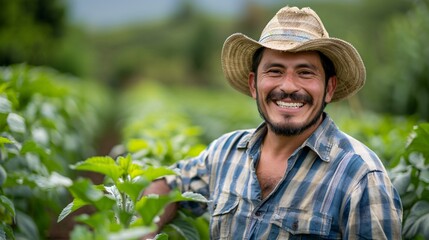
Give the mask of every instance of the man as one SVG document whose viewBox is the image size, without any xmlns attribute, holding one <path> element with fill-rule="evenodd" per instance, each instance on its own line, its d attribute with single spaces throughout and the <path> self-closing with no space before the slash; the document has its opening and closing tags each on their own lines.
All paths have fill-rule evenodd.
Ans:
<svg viewBox="0 0 429 240">
<path fill-rule="evenodd" d="M 154 182 L 146 193 L 166 193 L 172 188 L 201 193 L 210 200 L 208 209 L 211 216 L 210 231 L 211 239 L 401 239 L 402 208 L 400 198 L 389 179 L 385 169 L 376 154 L 358 141 L 340 131 L 329 116 L 323 111 L 327 103 L 344 99 L 354 94 L 365 84 L 365 67 L 356 49 L 349 43 L 329 36 L 317 14 L 309 8 L 284 7 L 280 10 L 263 30 L 259 42 L 239 33 L 234 34 L 225 41 L 222 53 L 222 65 L 224 74 L 231 85 L 239 91 L 254 98 L 264 123 L 256 129 L 237 131 L 221 136 L 196 158 L 180 162 L 175 165 L 181 172 L 181 177 L 170 177 Z M 177 204 L 169 207 L 159 223 L 160 227 L 174 216 Z M 198 214 L 205 210 L 196 203 L 184 203 Z"/>
</svg>

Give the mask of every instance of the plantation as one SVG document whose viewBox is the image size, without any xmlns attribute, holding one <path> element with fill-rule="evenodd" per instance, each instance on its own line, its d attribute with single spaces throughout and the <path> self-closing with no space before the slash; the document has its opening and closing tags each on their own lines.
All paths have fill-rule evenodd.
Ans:
<svg viewBox="0 0 429 240">
<path fill-rule="evenodd" d="M 221 69 L 220 54 L 223 42 L 231 33 L 238 32 L 257 38 L 261 29 L 283 3 L 265 5 L 265 1 L 246 1 L 240 12 L 232 15 L 221 15 L 203 11 L 192 1 L 181 1 L 173 12 L 156 20 L 103 29 L 92 29 L 70 21 L 68 14 L 72 1 L 3 1 L 0 14 L 0 239 L 89 239 L 138 239 L 155 229 L 155 223 L 167 204 L 174 202 L 191 201 L 196 204 L 205 204 L 209 200 L 193 192 L 181 193 L 176 190 L 165 196 L 152 195 L 141 196 L 151 181 L 164 176 L 178 174 L 168 167 L 180 160 L 195 156 L 221 134 L 240 129 L 254 128 L 262 122 L 253 100 L 231 89 L 226 82 Z M 343 131 L 361 141 L 376 152 L 386 167 L 403 203 L 403 239 L 429 239 L 429 72 L 429 47 L 427 43 L 429 28 L 429 4 L 427 0 L 363 1 L 291 1 L 289 5 L 310 6 L 320 14 L 331 36 L 349 40 L 361 54 L 366 66 L 367 82 L 358 95 L 340 103 L 328 104 L 326 111 Z M 155 239 L 209 239 L 209 214 L 197 217 L 182 209 Z"/>
<path fill-rule="evenodd" d="M 17 65 L 1 69 L 0 98 L 1 155 L 0 168 L 0 239 L 43 239 L 55 237 L 52 228 L 57 220 L 63 222 L 75 219 L 77 223 L 70 234 L 70 239 L 135 239 L 153 230 L 156 217 L 168 203 L 180 201 L 208 201 L 201 196 L 191 193 L 182 194 L 175 192 L 167 196 L 152 195 L 140 197 L 141 192 L 156 178 L 177 173 L 167 168 L 173 162 L 198 154 L 216 135 L 239 128 L 254 127 L 261 121 L 250 99 L 228 92 L 218 92 L 186 88 L 166 88 L 158 84 L 147 82 L 126 90 L 114 100 L 112 94 L 102 87 L 45 68 Z M 345 106 L 328 106 L 328 112 L 344 130 L 367 144 L 377 152 L 384 161 L 402 198 L 404 209 L 403 233 L 405 239 L 428 239 L 429 219 L 429 123 L 417 123 L 414 118 L 402 118 L 350 112 Z M 168 225 L 157 239 L 208 239 L 208 215 L 197 218 L 185 212 L 181 212 L 175 221 Z M 106 127 L 119 129 L 122 138 L 111 150 L 111 156 L 98 156 L 96 150 L 98 140 L 105 128 L 106 119 L 114 119 L 114 126 Z M 102 176 L 102 183 L 96 183 L 83 173 L 93 172 Z M 90 211 L 78 211 L 89 207 Z"/>
</svg>

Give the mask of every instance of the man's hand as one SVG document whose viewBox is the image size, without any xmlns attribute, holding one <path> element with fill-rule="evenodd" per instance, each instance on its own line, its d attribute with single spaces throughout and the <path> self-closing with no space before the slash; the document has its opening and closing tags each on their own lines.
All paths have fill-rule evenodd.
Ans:
<svg viewBox="0 0 429 240">
<path fill-rule="evenodd" d="M 142 240 L 147 239 L 151 239 L 155 238 L 157 234 L 161 231 L 164 226 L 174 218 L 177 212 L 178 204 L 176 203 L 172 203 L 166 206 L 164 213 L 160 216 L 159 221 L 155 224 L 157 224 L 157 230 L 154 232 L 143 237 Z M 167 183 L 166 183 L 165 179 L 160 179 L 153 182 L 147 187 L 143 193 L 143 195 L 154 194 L 161 195 L 165 195 L 169 194 L 171 190 Z"/>
</svg>

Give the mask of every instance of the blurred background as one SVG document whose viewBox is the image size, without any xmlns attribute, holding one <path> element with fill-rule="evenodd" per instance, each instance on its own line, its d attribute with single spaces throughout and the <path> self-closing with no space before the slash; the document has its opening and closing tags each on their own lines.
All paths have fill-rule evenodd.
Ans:
<svg viewBox="0 0 429 240">
<path fill-rule="evenodd" d="M 147 165 L 169 165 L 177 161 L 197 154 L 214 139 L 226 132 L 238 129 L 257 127 L 261 120 L 252 99 L 237 92 L 227 85 L 221 70 L 220 56 L 223 43 L 232 33 L 241 32 L 257 40 L 263 27 L 284 5 L 309 6 L 318 13 L 331 37 L 341 38 L 353 44 L 361 54 L 367 69 L 367 84 L 358 94 L 342 102 L 328 105 L 327 110 L 342 130 L 365 143 L 378 154 L 389 170 L 404 202 L 404 236 L 410 239 L 428 229 L 427 220 L 415 221 L 414 215 L 421 216 L 421 209 L 417 203 L 423 199 L 427 202 L 426 212 L 429 217 L 429 173 L 426 160 L 418 155 L 408 156 L 406 151 L 417 150 L 429 156 L 427 130 L 414 131 L 418 148 L 407 149 L 411 130 L 418 122 L 429 122 L 429 0 L 289 0 L 155 0 L 0 0 L 0 200 L 0 236 L 12 237 L 14 233 L 17 239 L 67 239 L 74 224 L 70 217 L 57 224 L 58 214 L 71 201 L 64 189 L 80 175 L 69 169 L 70 165 L 95 155 L 120 155 L 128 152 L 133 154 L 133 159 Z M 101 176 L 81 174 L 97 183 L 104 181 Z M 76 235 L 74 239 L 83 239 Z"/>
<path fill-rule="evenodd" d="M 415 115 L 429 120 L 429 46 L 427 42 L 429 35 L 428 0 L 351 0 L 345 1 L 311 0 L 307 1 L 219 0 L 215 1 L 177 0 L 160 0 L 156 1 L 136 0 L 115 1 L 111 0 L 1 0 L 0 19 L 0 65 L 9 65 L 23 62 L 34 66 L 45 65 L 86 80 L 99 81 L 117 91 L 138 81 L 152 80 L 171 86 L 195 86 L 213 89 L 222 89 L 225 84 L 220 65 L 220 53 L 224 39 L 234 32 L 241 32 L 258 39 L 262 29 L 280 7 L 286 5 L 309 6 L 317 11 L 331 36 L 344 39 L 352 43 L 362 55 L 368 71 L 367 84 L 354 101 L 354 109 L 362 108 L 384 113 Z"/>
</svg>

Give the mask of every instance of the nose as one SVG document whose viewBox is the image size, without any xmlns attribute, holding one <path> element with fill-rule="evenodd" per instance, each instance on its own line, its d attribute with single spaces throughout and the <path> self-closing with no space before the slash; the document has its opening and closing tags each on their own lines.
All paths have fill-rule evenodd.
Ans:
<svg viewBox="0 0 429 240">
<path fill-rule="evenodd" d="M 284 91 L 284 92 L 288 94 L 296 92 L 300 89 L 297 78 L 293 73 L 289 73 L 285 75 L 281 82 L 280 89 Z"/>
</svg>

